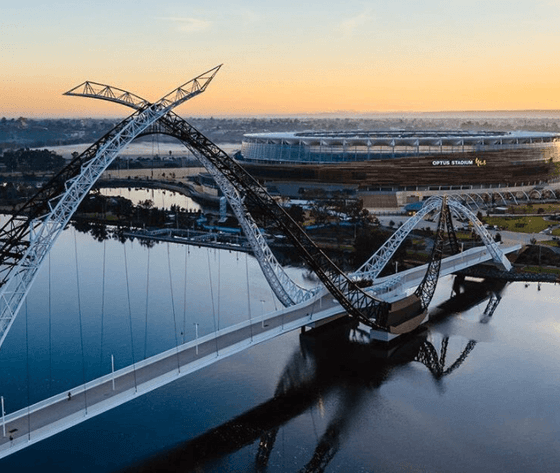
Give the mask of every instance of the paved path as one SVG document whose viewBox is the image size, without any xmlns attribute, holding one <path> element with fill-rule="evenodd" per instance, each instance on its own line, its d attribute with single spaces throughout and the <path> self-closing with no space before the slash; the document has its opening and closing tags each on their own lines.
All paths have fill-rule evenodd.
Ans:
<svg viewBox="0 0 560 473">
<path fill-rule="evenodd" d="M 70 396 L 65 392 L 14 413 L 5 416 L 5 423 L 6 437 L 0 429 L 0 458 L 17 451 L 124 403 L 139 395 L 149 392 L 176 379 L 254 345 L 300 327 L 331 316 L 344 313 L 338 304 L 333 301 L 332 296 L 326 295 L 316 300 L 277 312 L 219 331 L 216 337 L 212 334 L 190 342 L 115 372 L 113 390 L 113 378 L 110 374 L 98 379 L 70 390 Z"/>
</svg>

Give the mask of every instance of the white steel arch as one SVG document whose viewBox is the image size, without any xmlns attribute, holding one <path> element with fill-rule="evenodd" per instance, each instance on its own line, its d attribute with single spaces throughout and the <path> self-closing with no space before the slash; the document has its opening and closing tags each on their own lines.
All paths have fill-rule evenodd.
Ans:
<svg viewBox="0 0 560 473">
<path fill-rule="evenodd" d="M 280 301 L 286 307 L 300 303 L 313 297 L 321 287 L 319 286 L 311 290 L 304 289 L 292 280 L 273 254 L 257 224 L 251 215 L 246 209 L 242 198 L 228 180 L 200 153 L 196 153 L 196 157 L 212 176 L 228 201 L 242 228 L 262 270 L 269 284 Z"/>
<path fill-rule="evenodd" d="M 352 277 L 358 279 L 366 277 L 373 279 L 377 278 L 385 266 L 408 235 L 424 217 L 441 206 L 443 200 L 441 196 L 431 196 L 424 204 L 422 209 L 404 223 L 358 270 L 352 273 Z"/>
<path fill-rule="evenodd" d="M 0 290 L 0 347 L 4 341 L 35 278 L 47 254 L 79 205 L 96 181 L 123 148 L 151 125 L 174 108 L 204 91 L 221 66 L 219 66 L 182 85 L 156 102 L 145 108 L 141 108 L 114 128 L 111 134 L 99 148 L 93 158 L 83 165 L 80 173 L 66 182 L 66 191 L 49 202 L 49 212 L 30 224 L 29 246 L 23 256 L 12 270 L 9 278 Z"/>
<path fill-rule="evenodd" d="M 511 264 L 504 254 L 499 248 L 499 244 L 494 241 L 492 237 L 474 213 L 452 197 L 448 199 L 448 206 L 466 218 L 472 223 L 475 230 L 480 237 L 492 256 L 494 262 L 507 271 L 511 270 L 512 266 Z"/>
<path fill-rule="evenodd" d="M 408 220 L 387 240 L 383 246 L 378 249 L 376 253 L 369 258 L 356 272 L 352 273 L 351 277 L 355 279 L 373 279 L 377 278 L 385 266 L 408 235 L 425 216 L 441 207 L 443 200 L 442 196 L 433 196 L 428 199 L 420 211 Z M 491 254 L 494 262 L 507 271 L 511 270 L 511 264 L 492 237 L 473 212 L 460 203 L 458 199 L 448 197 L 448 204 L 452 212 L 466 218 L 472 223 L 475 230 L 479 235 Z"/>
<path fill-rule="evenodd" d="M 246 209 L 242 198 L 231 184 L 204 155 L 192 147 L 188 147 L 210 174 L 228 201 L 242 228 L 262 270 L 264 275 L 276 296 L 284 306 L 290 306 L 307 300 L 314 296 L 320 288 L 320 286 L 312 290 L 303 289 L 289 277 L 272 252 L 254 219 Z M 143 107 L 148 102 L 143 98 L 112 86 L 90 82 L 86 82 L 66 93 L 68 95 L 100 99 L 118 103 L 137 110 Z M 165 120 L 161 120 L 157 123 L 165 133 L 167 129 Z M 173 113 L 173 120 L 185 121 Z M 90 84 L 94 84 L 96 88 L 92 88 Z"/>
</svg>

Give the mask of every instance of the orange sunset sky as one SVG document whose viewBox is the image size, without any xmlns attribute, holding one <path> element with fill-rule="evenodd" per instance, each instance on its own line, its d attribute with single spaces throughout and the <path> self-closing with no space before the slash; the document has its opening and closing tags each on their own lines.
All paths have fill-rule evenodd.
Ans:
<svg viewBox="0 0 560 473">
<path fill-rule="evenodd" d="M 560 0 L 466 0 L 322 1 L 264 3 L 250 0 L 193 2 L 164 0 L 157 2 L 119 0 L 90 2 L 22 0 L 2 6 L 0 18 L 0 117 L 57 117 L 121 116 L 127 111 L 114 104 L 62 96 L 64 92 L 86 80 L 110 84 L 154 100 L 202 72 L 221 63 L 225 64 L 205 94 L 180 107 L 179 114 L 205 116 L 282 115 L 329 112 L 356 112 L 560 109 Z"/>
</svg>

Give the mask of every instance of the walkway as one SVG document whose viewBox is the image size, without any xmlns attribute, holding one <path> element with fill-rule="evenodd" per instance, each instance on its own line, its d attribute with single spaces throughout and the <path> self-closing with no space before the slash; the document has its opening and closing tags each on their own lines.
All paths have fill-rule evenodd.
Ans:
<svg viewBox="0 0 560 473">
<path fill-rule="evenodd" d="M 172 349 L 115 372 L 114 377 L 109 374 L 88 383 L 72 389 L 70 400 L 67 392 L 59 394 L 29 407 L 5 416 L 5 437 L 0 433 L 0 458 L 4 457 L 129 401 L 137 396 L 147 393 L 172 381 L 252 346 L 303 326 L 344 312 L 329 294 L 317 299 L 279 311 L 227 328 Z"/>
</svg>

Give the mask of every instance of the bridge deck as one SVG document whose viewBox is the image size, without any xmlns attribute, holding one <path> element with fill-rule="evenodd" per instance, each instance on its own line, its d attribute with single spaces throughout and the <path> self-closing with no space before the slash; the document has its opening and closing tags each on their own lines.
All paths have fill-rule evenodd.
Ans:
<svg viewBox="0 0 560 473">
<path fill-rule="evenodd" d="M 64 392 L 31 406 L 5 416 L 6 437 L 0 432 L 0 458 L 7 456 L 30 445 L 71 427 L 120 405 L 142 394 L 149 392 L 174 380 L 252 346 L 303 326 L 344 312 L 337 303 L 333 302 L 332 296 L 324 295 L 314 301 L 272 313 L 228 328 L 187 343 L 114 372 L 115 387 L 113 391 L 113 376 L 109 374 L 70 390 L 71 398 Z"/>
<path fill-rule="evenodd" d="M 5 437 L 0 431 L 0 458 L 15 452 L 122 404 L 179 378 L 252 346 L 303 326 L 344 313 L 339 304 L 328 294 L 323 294 L 314 299 L 298 305 L 270 313 L 205 336 L 119 370 L 107 375 L 70 390 L 71 398 L 65 392 L 5 416 Z M 421 281 L 426 269 L 425 265 L 402 272 L 395 276 L 379 279 L 372 288 L 378 295 L 390 301 L 397 300 Z M 442 260 L 441 276 L 484 262 L 491 258 L 484 246 Z M 515 251 L 515 246 L 504 251 Z"/>
<path fill-rule="evenodd" d="M 426 264 L 392 275 L 377 279 L 372 289 L 377 296 L 391 302 L 401 299 L 407 292 L 417 287 L 423 279 L 428 265 Z M 485 246 L 470 249 L 458 254 L 442 259 L 439 276 L 443 277 L 459 271 L 491 260 L 492 256 Z M 505 255 L 519 250 L 522 245 L 516 245 L 500 249 Z"/>
</svg>

